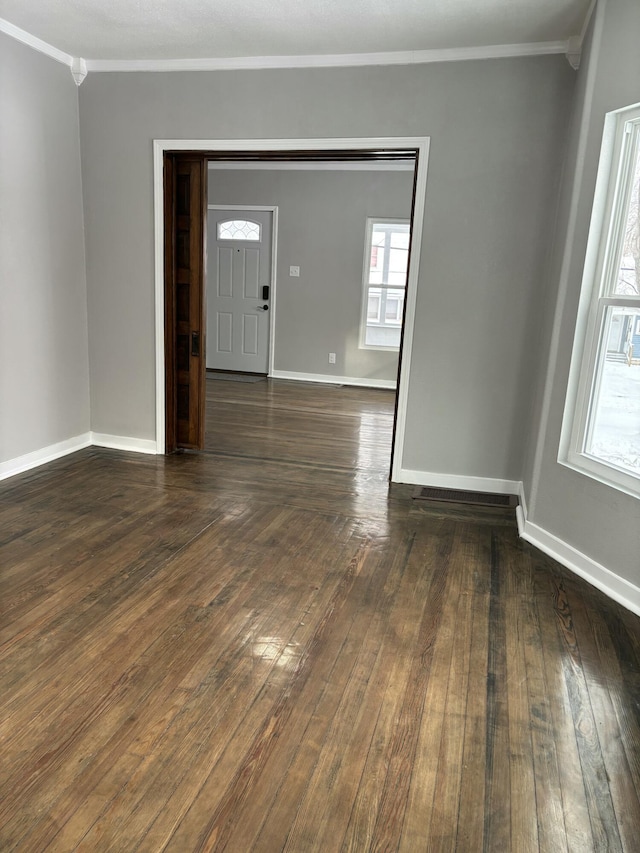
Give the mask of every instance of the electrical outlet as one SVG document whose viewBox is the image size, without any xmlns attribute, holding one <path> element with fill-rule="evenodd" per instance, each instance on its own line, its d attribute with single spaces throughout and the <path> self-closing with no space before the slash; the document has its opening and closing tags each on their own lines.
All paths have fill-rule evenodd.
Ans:
<svg viewBox="0 0 640 853">
<path fill-rule="evenodd" d="M 328 355 L 328 360 L 330 364 L 335 364 L 336 362 L 336 353 L 330 352 Z"/>
<path fill-rule="evenodd" d="M 299 277 L 300 275 L 300 267 L 298 266 L 290 266 L 290 271 L 289 273 L 290 277 Z"/>
</svg>

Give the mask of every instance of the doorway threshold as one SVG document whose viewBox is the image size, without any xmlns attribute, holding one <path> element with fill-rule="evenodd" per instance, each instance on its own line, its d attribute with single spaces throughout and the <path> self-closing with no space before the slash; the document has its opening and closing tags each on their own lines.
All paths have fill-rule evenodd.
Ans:
<svg viewBox="0 0 640 853">
<path fill-rule="evenodd" d="M 215 372 L 207 370 L 207 379 L 219 381 L 233 381 L 249 383 L 254 383 L 266 381 L 267 376 L 260 374 L 232 373 L 222 372 Z"/>
</svg>

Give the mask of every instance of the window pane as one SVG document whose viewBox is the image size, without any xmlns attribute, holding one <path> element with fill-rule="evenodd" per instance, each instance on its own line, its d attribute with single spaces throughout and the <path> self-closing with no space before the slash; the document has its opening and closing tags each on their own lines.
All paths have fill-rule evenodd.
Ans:
<svg viewBox="0 0 640 853">
<path fill-rule="evenodd" d="M 365 332 L 365 343 L 370 345 L 395 347 L 399 346 L 400 336 L 399 332 L 402 321 L 404 297 L 404 291 L 395 289 L 370 288 L 368 292 L 367 309 L 367 316 Z"/>
<path fill-rule="evenodd" d="M 387 284 L 397 286 L 405 286 L 407 273 L 409 238 L 409 225 L 398 223 L 377 223 L 373 225 L 372 236 L 371 258 L 369 274 L 369 284 Z"/>
<path fill-rule="evenodd" d="M 218 223 L 218 239 L 260 241 L 260 232 L 261 228 L 259 223 L 245 220 L 232 220 Z"/>
<path fill-rule="evenodd" d="M 408 249 L 401 249 L 393 248 L 390 250 L 388 278 L 386 283 L 391 285 L 406 286 L 406 281 L 408 257 Z"/>
<path fill-rule="evenodd" d="M 402 291 L 387 291 L 386 295 L 385 312 L 385 324 L 390 325 L 399 325 L 402 321 L 404 294 Z"/>
<path fill-rule="evenodd" d="M 378 346 L 399 348 L 400 344 L 400 340 L 401 330 L 399 326 L 371 326 L 367 325 L 365 332 L 365 344 L 371 346 Z"/>
<path fill-rule="evenodd" d="M 605 346 L 601 348 L 601 362 L 596 373 L 599 378 L 592 404 L 591 428 L 585 449 L 588 454 L 606 463 L 614 465 L 636 475 L 640 474 L 640 309 L 608 307 L 604 328 L 604 338 Z"/>
<path fill-rule="evenodd" d="M 380 318 L 381 292 L 379 289 L 373 288 L 369 290 L 367 312 L 367 322 L 373 321 L 378 322 Z"/>
<path fill-rule="evenodd" d="M 410 233 L 410 222 L 375 221 L 369 220 L 371 250 L 366 273 L 366 319 L 364 325 L 364 345 L 394 348 L 399 348 L 404 305 L 404 290 L 406 286 Z"/>
<path fill-rule="evenodd" d="M 385 260 L 385 250 L 382 246 L 372 245 L 371 261 L 369 273 L 369 284 L 380 284 L 385 283 L 383 279 L 383 275 Z"/>
<path fill-rule="evenodd" d="M 392 298 L 388 296 L 387 299 L 385 309 L 385 321 L 398 322 L 399 306 L 399 301 L 398 297 Z"/>
<path fill-rule="evenodd" d="M 409 224 L 404 225 L 396 224 L 391 236 L 391 247 L 405 250 L 407 253 L 409 248 Z"/>
<path fill-rule="evenodd" d="M 385 229 L 380 225 L 374 223 L 372 233 L 372 246 L 385 246 L 386 233 Z"/>
<path fill-rule="evenodd" d="M 615 287 L 615 293 L 619 295 L 640 295 L 640 143 L 635 153 L 631 193 L 624 228 L 622 256 Z"/>
</svg>

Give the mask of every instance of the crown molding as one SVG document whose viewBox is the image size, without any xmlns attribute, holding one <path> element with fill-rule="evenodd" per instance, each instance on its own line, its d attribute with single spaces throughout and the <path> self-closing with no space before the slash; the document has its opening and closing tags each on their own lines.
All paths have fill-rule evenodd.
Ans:
<svg viewBox="0 0 640 853">
<path fill-rule="evenodd" d="M 0 31 L 31 48 L 70 68 L 74 80 L 77 86 L 81 85 L 87 74 L 87 65 L 83 58 L 73 56 L 64 52 L 4 19 L 0 18 Z"/>
<path fill-rule="evenodd" d="M 129 60 L 97 59 L 85 59 L 67 54 L 0 17 L 0 31 L 63 64 L 70 68 L 75 82 L 79 86 L 89 72 L 153 72 L 250 70 L 408 65 L 503 58 L 525 57 L 554 54 L 568 54 L 572 40 L 516 44 L 390 52 L 316 55 L 240 57 L 177 59 L 133 59 Z"/>
<path fill-rule="evenodd" d="M 240 57 L 198 59 L 146 60 L 87 60 L 88 72 L 146 72 L 250 70 L 403 65 L 533 56 L 553 54 L 567 54 L 567 41 L 550 42 L 412 51 L 322 55 Z"/>
<path fill-rule="evenodd" d="M 12 24 L 7 20 L 0 18 L 0 31 L 6 34 L 28 46 L 71 68 L 74 61 L 74 57 L 60 50 L 48 43 L 36 37 L 24 30 Z"/>
</svg>

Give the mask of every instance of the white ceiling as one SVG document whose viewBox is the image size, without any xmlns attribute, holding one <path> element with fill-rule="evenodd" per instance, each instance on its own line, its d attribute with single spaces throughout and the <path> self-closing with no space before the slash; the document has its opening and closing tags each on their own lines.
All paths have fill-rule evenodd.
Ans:
<svg viewBox="0 0 640 853">
<path fill-rule="evenodd" d="M 143 60 L 218 59 L 234 57 L 320 56 L 331 54 L 358 54 L 436 50 L 565 41 L 581 34 L 591 0 L 0 0 L 0 17 L 69 55 L 94 60 Z"/>
</svg>

